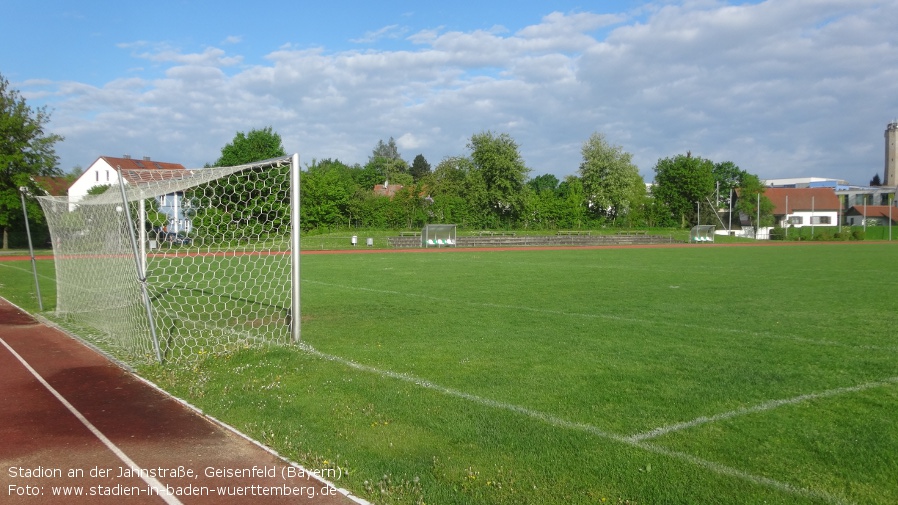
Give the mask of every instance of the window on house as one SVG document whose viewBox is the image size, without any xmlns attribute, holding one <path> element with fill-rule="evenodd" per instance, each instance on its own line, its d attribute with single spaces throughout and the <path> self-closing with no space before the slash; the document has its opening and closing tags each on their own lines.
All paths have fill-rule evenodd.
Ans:
<svg viewBox="0 0 898 505">
<path fill-rule="evenodd" d="M 794 225 L 799 225 L 803 224 L 803 220 L 802 216 L 793 216 L 789 217 L 789 224 Z"/>
<path fill-rule="evenodd" d="M 106 181 L 108 182 L 110 179 L 110 175 L 109 170 L 106 170 Z"/>
<path fill-rule="evenodd" d="M 95 181 L 98 182 L 99 182 L 99 171 L 96 171 L 95 174 Z"/>
<path fill-rule="evenodd" d="M 829 216 L 812 216 L 811 219 L 811 224 L 818 224 L 823 225 L 823 224 L 827 225 L 831 224 L 831 217 Z"/>
</svg>

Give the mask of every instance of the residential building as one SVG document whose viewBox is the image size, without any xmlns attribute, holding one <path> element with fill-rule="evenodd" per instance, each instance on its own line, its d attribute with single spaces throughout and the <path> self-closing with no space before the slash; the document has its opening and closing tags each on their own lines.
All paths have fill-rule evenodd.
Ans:
<svg viewBox="0 0 898 505">
<path fill-rule="evenodd" d="M 773 214 L 777 227 L 830 226 L 838 226 L 842 210 L 840 200 L 834 189 L 829 187 L 809 188 L 793 188 L 771 187 L 766 189 L 764 194 L 774 206 Z"/>
<path fill-rule="evenodd" d="M 126 184 L 135 184 L 157 180 L 162 180 L 186 169 L 183 165 L 176 163 L 154 161 L 149 157 L 144 157 L 139 160 L 127 155 L 120 157 L 101 156 L 93 163 L 84 172 L 68 189 L 70 206 L 85 197 L 92 188 L 100 186 L 118 186 L 118 171 L 122 170 L 122 177 Z M 191 231 L 191 220 L 184 217 L 183 193 L 177 192 L 171 194 L 163 195 L 157 198 L 158 211 L 168 216 L 168 223 L 164 225 L 165 231 L 174 233 Z"/>
<path fill-rule="evenodd" d="M 845 216 L 845 224 L 852 226 L 887 226 L 894 224 L 898 221 L 898 209 L 893 206 L 883 205 L 863 205 L 859 206 L 853 206 L 846 211 Z"/>
</svg>

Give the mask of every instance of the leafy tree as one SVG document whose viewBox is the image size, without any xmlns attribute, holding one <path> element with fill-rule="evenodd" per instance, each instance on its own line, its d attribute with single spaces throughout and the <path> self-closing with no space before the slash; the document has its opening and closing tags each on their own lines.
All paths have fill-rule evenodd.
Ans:
<svg viewBox="0 0 898 505">
<path fill-rule="evenodd" d="M 369 158 L 369 162 L 377 158 L 383 158 L 391 160 L 400 160 L 401 158 L 397 146 L 393 137 L 390 137 L 388 142 L 384 144 L 383 140 L 379 140 L 372 153 L 372 154 Z"/>
<path fill-rule="evenodd" d="M 497 135 L 487 131 L 472 136 L 468 145 L 472 152 L 471 157 L 476 170 L 482 180 L 485 191 L 484 212 L 498 218 L 496 224 L 503 222 L 507 225 L 516 219 L 523 210 L 523 189 L 529 169 L 525 165 L 518 151 L 518 145 L 507 133 Z"/>
<path fill-rule="evenodd" d="M 377 184 L 388 182 L 390 184 L 397 184 L 405 186 L 412 184 L 414 180 L 410 173 L 408 163 L 402 159 L 394 140 L 392 136 L 386 144 L 383 140 L 379 140 L 364 168 L 379 175 Z"/>
<path fill-rule="evenodd" d="M 307 230 L 313 228 L 342 226 L 350 223 L 354 219 L 350 213 L 352 200 L 358 187 L 353 180 L 349 168 L 341 163 L 328 161 L 311 166 L 302 175 L 301 184 L 302 228 Z"/>
<path fill-rule="evenodd" d="M 185 192 L 185 201 L 193 202 L 199 210 L 193 221 L 203 226 L 218 226 L 226 231 L 226 236 L 235 239 L 258 235 L 279 227 L 281 222 L 289 217 L 289 193 L 264 191 L 265 186 L 284 185 L 289 179 L 289 166 L 273 168 L 245 170 L 237 174 L 229 183 L 213 184 L 208 188 L 195 188 Z M 272 131 L 271 126 L 260 130 L 252 130 L 248 133 L 238 132 L 231 143 L 226 144 L 221 150 L 221 156 L 212 166 L 237 166 L 273 158 L 286 156 L 280 135 Z M 251 183 L 253 179 L 272 180 L 271 184 L 255 182 Z M 215 201 L 219 208 L 211 209 L 210 201 Z"/>
<path fill-rule="evenodd" d="M 624 151 L 621 146 L 610 145 L 601 133 L 593 133 L 583 145 L 581 151 L 583 159 L 579 172 L 590 208 L 594 215 L 605 217 L 614 222 L 620 216 L 625 216 L 645 192 L 645 184 L 636 167 L 632 162 L 632 155 Z"/>
<path fill-rule="evenodd" d="M 58 158 L 55 152 L 55 143 L 64 140 L 62 136 L 46 133 L 45 126 L 50 122 L 50 115 L 45 107 L 31 108 L 17 90 L 11 88 L 8 81 L 0 74 L 0 227 L 2 227 L 2 249 L 8 249 L 8 236 L 11 226 L 18 225 L 24 226 L 19 187 L 26 187 L 33 194 L 38 194 L 38 188 L 32 178 L 36 176 L 61 176 L 62 172 L 57 168 Z M 31 219 L 40 220 L 42 216 L 37 205 L 26 205 L 27 211 Z"/>
<path fill-rule="evenodd" d="M 473 170 L 473 164 L 469 158 L 456 156 L 443 159 L 430 174 L 424 178 L 424 185 L 428 188 L 428 192 L 434 197 L 450 195 L 455 196 L 463 196 L 465 192 L 465 183 L 468 173 Z"/>
<path fill-rule="evenodd" d="M 589 223 L 588 209 L 586 203 L 586 196 L 584 187 L 581 179 L 573 175 L 568 176 L 560 183 L 558 191 L 559 197 L 563 203 L 561 216 L 558 222 L 559 226 L 565 228 L 579 228 L 588 227 Z"/>
<path fill-rule="evenodd" d="M 554 174 L 543 174 L 529 180 L 527 184 L 536 194 L 540 194 L 544 192 L 555 193 L 558 188 L 560 181 Z"/>
<path fill-rule="evenodd" d="M 734 210 L 740 214 L 746 215 L 755 227 L 764 226 L 771 226 L 774 222 L 774 218 L 773 214 L 774 206 L 768 197 L 764 196 L 765 187 L 758 176 L 751 174 L 745 173 L 740 183 L 739 194 Z M 760 213 L 760 222 L 757 221 Z"/>
<path fill-rule="evenodd" d="M 232 142 L 222 148 L 220 158 L 212 165 L 220 167 L 242 165 L 286 155 L 280 135 L 272 131 L 270 126 L 260 130 L 253 129 L 248 133 L 238 132 Z"/>
<path fill-rule="evenodd" d="M 110 184 L 106 184 L 102 185 L 94 186 L 88 189 L 87 195 L 97 195 L 105 193 L 111 186 Z"/>
<path fill-rule="evenodd" d="M 689 151 L 687 154 L 659 160 L 654 168 L 656 175 L 652 195 L 658 200 L 671 212 L 671 216 L 683 227 L 689 222 L 695 222 L 696 204 L 704 201 L 712 195 L 714 190 L 713 162 L 699 157 L 693 157 Z"/>
<path fill-rule="evenodd" d="M 377 175 L 378 184 L 386 183 L 403 185 L 404 186 L 412 184 L 414 180 L 410 174 L 407 163 L 401 159 L 394 159 L 382 157 L 371 158 L 363 169 Z"/>
<path fill-rule="evenodd" d="M 418 154 L 414 159 L 411 167 L 410 172 L 415 182 L 419 181 L 431 172 L 431 166 L 427 161 L 422 154 Z"/>
<path fill-rule="evenodd" d="M 717 208 L 725 208 L 730 196 L 731 192 L 741 186 L 743 178 L 748 174 L 739 168 L 736 164 L 730 161 L 723 162 L 714 164 L 712 171 L 716 185 L 715 189 L 716 197 L 713 199 Z"/>
</svg>

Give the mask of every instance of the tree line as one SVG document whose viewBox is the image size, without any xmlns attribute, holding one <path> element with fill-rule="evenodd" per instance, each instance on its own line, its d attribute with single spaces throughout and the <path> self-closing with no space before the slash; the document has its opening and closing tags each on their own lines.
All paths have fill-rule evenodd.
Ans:
<svg viewBox="0 0 898 505">
<path fill-rule="evenodd" d="M 409 165 L 401 156 L 393 139 L 378 142 L 365 165 L 349 165 L 335 159 L 312 160 L 303 170 L 301 187 L 303 229 L 365 228 L 414 229 L 429 223 L 453 223 L 468 229 L 593 229 L 603 227 L 639 228 L 644 227 L 687 227 L 697 224 L 719 224 L 718 210 L 726 210 L 733 204 L 733 214 L 746 216 L 754 225 L 759 214 L 764 225 L 771 220 L 772 204 L 762 196 L 763 186 L 758 177 L 741 169 L 732 162 L 714 162 L 688 153 L 659 160 L 655 167 L 654 185 L 647 186 L 629 154 L 620 146 L 610 144 L 602 133 L 594 133 L 581 145 L 582 160 L 576 173 L 560 180 L 550 173 L 532 177 L 513 138 L 508 134 L 485 131 L 472 135 L 467 145 L 468 153 L 444 158 L 434 167 L 419 153 Z M 378 184 L 402 188 L 386 196 L 376 194 L 372 189 Z M 733 203 L 730 199 L 738 187 L 740 198 Z"/>
</svg>

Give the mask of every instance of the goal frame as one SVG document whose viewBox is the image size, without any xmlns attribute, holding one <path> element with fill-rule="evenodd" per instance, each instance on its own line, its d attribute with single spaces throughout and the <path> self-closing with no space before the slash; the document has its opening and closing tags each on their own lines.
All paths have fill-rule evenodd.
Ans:
<svg viewBox="0 0 898 505">
<path fill-rule="evenodd" d="M 263 242 L 261 249 L 246 250 L 236 243 L 222 250 L 225 255 L 261 254 L 265 256 L 271 254 L 284 259 L 276 261 L 275 271 L 280 273 L 280 277 L 274 272 L 260 281 L 258 293 L 274 287 L 277 299 L 251 297 L 243 300 L 269 311 L 274 309 L 281 315 L 267 319 L 258 319 L 261 315 L 241 320 L 249 332 L 234 328 L 232 333 L 240 339 L 256 339 L 260 342 L 301 343 L 300 230 L 300 165 L 298 152 L 290 156 L 285 156 L 233 167 L 216 167 L 188 170 L 174 174 L 169 171 L 136 175 L 117 166 L 119 187 L 98 195 L 94 195 L 71 201 L 68 197 L 39 197 L 45 213 L 49 212 L 61 220 L 60 229 L 56 232 L 51 228 L 55 253 L 60 244 L 74 244 L 76 240 L 70 233 L 75 230 L 76 235 L 101 237 L 104 230 L 119 228 L 121 248 L 110 244 L 107 248 L 115 247 L 121 253 L 110 253 L 101 246 L 101 250 L 93 249 L 92 242 L 73 253 L 74 249 L 61 249 L 56 255 L 58 264 L 61 258 L 65 261 L 75 256 L 96 263 L 107 258 L 117 258 L 122 286 L 132 285 L 127 290 L 135 294 L 127 306 L 136 311 L 145 313 L 146 321 L 132 331 L 125 333 L 117 331 L 106 334 L 120 345 L 129 346 L 128 341 L 138 338 L 144 343 L 139 344 L 148 360 L 153 353 L 160 364 L 166 360 L 166 352 L 172 351 L 171 342 L 173 329 L 166 323 L 164 330 L 168 336 L 166 351 L 161 350 L 162 344 L 156 322 L 160 317 L 169 320 L 171 307 L 164 304 L 155 309 L 157 302 L 150 299 L 159 295 L 154 287 L 152 296 L 148 287 L 154 285 L 149 278 L 148 262 L 156 263 L 161 258 L 168 257 L 166 253 L 147 250 L 151 239 L 156 238 L 149 235 L 150 222 L 148 218 L 150 213 L 147 203 L 163 195 L 184 193 L 189 195 L 196 187 L 207 187 L 208 183 L 218 184 L 217 179 L 229 180 L 236 176 L 242 180 L 244 172 L 255 191 L 246 196 L 245 202 L 265 206 L 270 205 L 271 195 L 280 195 L 277 214 L 269 214 L 269 218 L 278 220 L 275 233 L 265 240 L 275 239 L 273 250 Z M 91 229 L 72 228 L 64 216 L 79 208 L 105 210 L 103 215 L 114 217 L 101 220 L 87 218 Z M 90 309 L 84 309 L 76 302 L 72 305 L 70 292 L 66 307 L 57 306 L 57 317 L 80 312 L 87 314 Z M 240 317 L 223 312 L 218 319 L 207 319 L 213 324 L 229 326 L 233 324 L 229 318 Z M 279 186 L 259 186 L 254 174 L 265 174 L 269 170 L 275 170 L 276 174 L 262 176 L 267 181 L 278 182 Z M 181 347 L 175 350 L 180 355 L 191 354 L 190 350 L 207 344 L 188 344 L 191 347 Z M 204 256 L 200 249 L 185 255 L 174 254 L 176 258 L 194 258 Z M 206 288 L 182 285 L 176 289 L 185 289 L 200 292 Z M 249 284 L 236 277 L 237 282 L 243 282 L 250 292 L 254 292 L 255 283 Z M 205 314 L 217 314 L 216 309 L 208 306 Z M 275 331 L 272 333 L 260 332 L 262 325 Z M 226 345 L 231 336 L 225 338 L 214 346 Z M 203 324 L 204 319 L 194 320 L 184 320 L 190 323 Z M 153 266 L 154 278 L 158 276 L 158 270 Z M 190 204 L 179 209 L 190 211 Z M 97 315 L 103 315 L 107 308 L 103 308 Z M 181 269 L 190 264 L 179 263 Z M 222 289 L 228 290 L 228 284 L 223 284 Z M 132 261 L 131 267 L 127 268 L 127 261 Z M 103 230 L 96 225 L 103 222 Z M 71 219 L 77 221 L 78 216 L 73 215 Z M 148 338 L 153 343 L 150 350 Z M 152 180 L 142 178 L 153 176 Z M 108 239 L 101 244 L 109 244 Z M 271 282 L 281 278 L 281 282 Z M 127 181 L 123 172 L 127 172 Z M 230 291 L 224 291 L 226 297 Z M 231 301 L 239 299 L 230 297 Z M 58 266 L 57 273 L 62 270 Z"/>
</svg>

